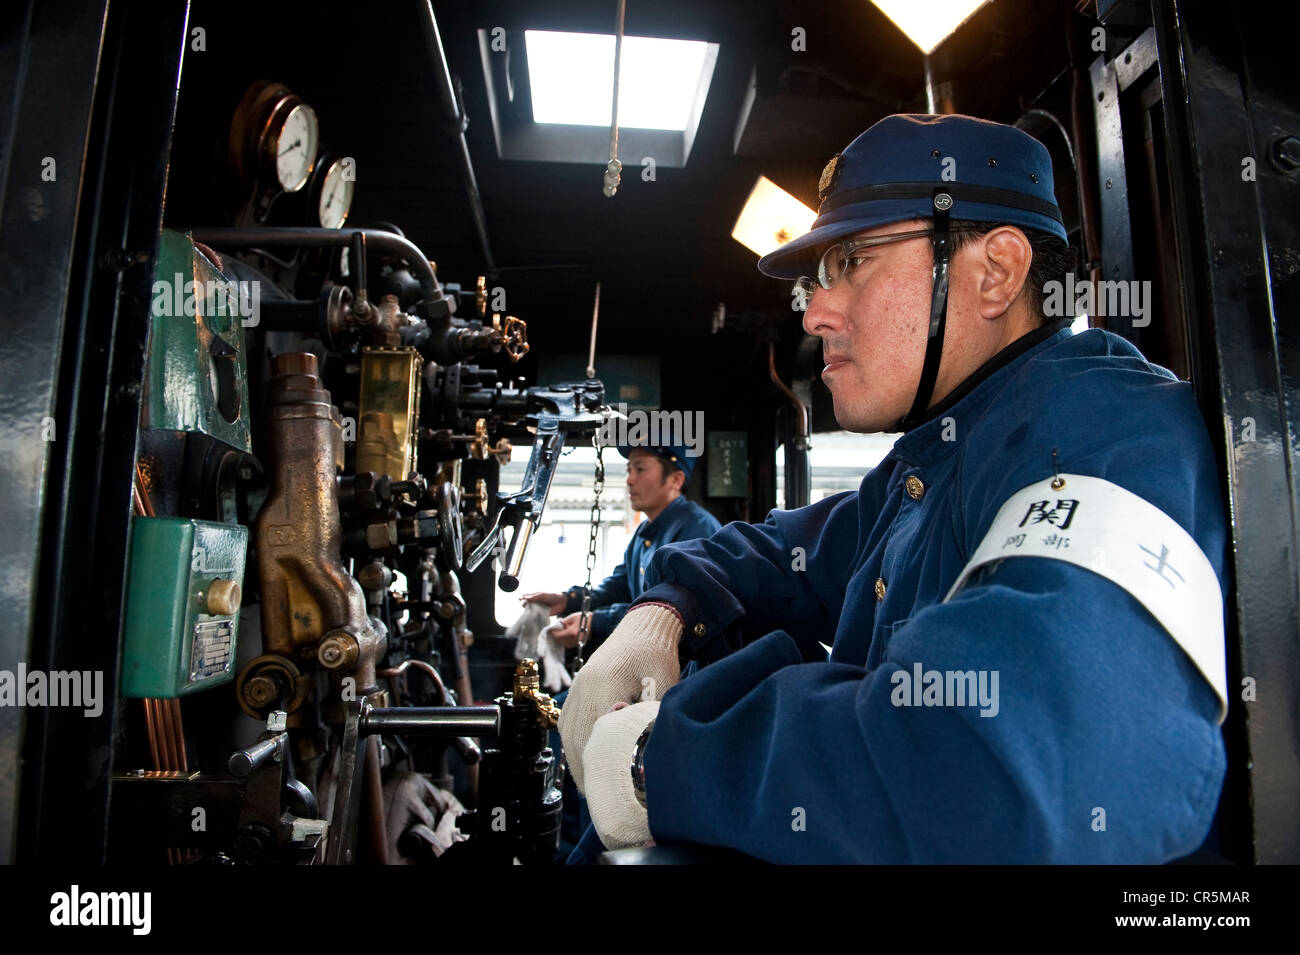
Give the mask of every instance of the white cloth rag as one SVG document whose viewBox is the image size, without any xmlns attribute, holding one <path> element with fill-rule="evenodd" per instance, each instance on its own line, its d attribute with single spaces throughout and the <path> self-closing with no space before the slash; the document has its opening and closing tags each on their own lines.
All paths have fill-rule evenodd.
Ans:
<svg viewBox="0 0 1300 955">
<path fill-rule="evenodd" d="M 522 614 L 506 631 L 505 636 L 516 640 L 514 655 L 516 659 L 532 658 L 537 661 L 541 670 L 541 683 L 548 693 L 554 694 L 571 685 L 572 678 L 565 666 L 564 649 L 551 637 L 550 630 L 559 623 L 550 623 L 549 607 L 536 601 L 525 604 Z"/>
</svg>

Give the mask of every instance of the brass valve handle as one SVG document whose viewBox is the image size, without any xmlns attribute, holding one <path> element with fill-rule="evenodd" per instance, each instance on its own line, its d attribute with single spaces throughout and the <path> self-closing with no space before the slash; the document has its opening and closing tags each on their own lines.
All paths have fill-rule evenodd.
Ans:
<svg viewBox="0 0 1300 955">
<path fill-rule="evenodd" d="M 537 663 L 532 658 L 523 658 L 517 665 L 514 678 L 513 695 L 516 700 L 528 699 L 536 706 L 543 722 L 550 728 L 557 728 L 561 710 L 549 695 L 540 691 L 539 671 Z"/>
<path fill-rule="evenodd" d="M 527 325 L 523 320 L 507 315 L 503 331 L 505 351 L 512 362 L 517 362 L 528 353 L 530 347 L 527 341 Z"/>
<path fill-rule="evenodd" d="M 491 322 L 493 351 L 504 349 L 511 362 L 516 362 L 529 352 L 526 331 L 526 322 L 513 316 L 502 317 L 499 313 L 493 313 Z"/>
</svg>

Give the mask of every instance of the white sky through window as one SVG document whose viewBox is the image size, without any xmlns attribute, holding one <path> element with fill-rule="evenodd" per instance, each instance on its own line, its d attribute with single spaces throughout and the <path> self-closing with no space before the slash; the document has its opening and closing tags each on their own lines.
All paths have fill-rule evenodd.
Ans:
<svg viewBox="0 0 1300 955">
<path fill-rule="evenodd" d="M 610 125 L 615 41 L 614 35 L 524 31 L 535 122 L 603 126 Z M 619 127 L 682 131 L 688 127 L 710 44 L 705 42 L 624 36 L 622 50 L 619 116 Z"/>
</svg>

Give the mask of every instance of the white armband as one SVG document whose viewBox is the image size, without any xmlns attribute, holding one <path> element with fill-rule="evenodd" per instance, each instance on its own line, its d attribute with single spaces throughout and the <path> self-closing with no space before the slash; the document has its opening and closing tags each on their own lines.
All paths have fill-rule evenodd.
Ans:
<svg viewBox="0 0 1300 955">
<path fill-rule="evenodd" d="M 1192 661 L 1218 695 L 1220 725 L 1227 713 L 1226 659 L 1221 586 L 1213 567 L 1194 539 L 1173 518 L 1138 496 L 1104 479 L 1062 473 L 1059 488 L 1049 478 L 1018 491 L 1001 506 L 989 530 L 945 598 L 950 601 L 977 569 L 1006 558 L 1028 556 L 1067 561 L 1115 582 L 1147 609 Z"/>
</svg>

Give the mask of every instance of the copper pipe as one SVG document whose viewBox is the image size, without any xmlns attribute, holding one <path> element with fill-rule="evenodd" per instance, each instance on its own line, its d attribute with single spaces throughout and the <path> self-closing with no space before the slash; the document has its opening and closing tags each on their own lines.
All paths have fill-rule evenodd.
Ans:
<svg viewBox="0 0 1300 955">
<path fill-rule="evenodd" d="M 457 683 L 457 692 L 461 705 L 473 705 L 474 696 L 470 679 L 470 664 L 468 650 L 463 643 L 459 631 L 454 638 L 459 645 L 458 652 L 461 676 Z M 479 776 L 479 765 L 476 763 L 465 766 L 465 771 L 472 804 L 477 804 Z"/>
<path fill-rule="evenodd" d="M 177 752 L 178 762 L 176 768 L 183 772 L 188 772 L 188 762 L 185 744 L 185 739 L 182 714 L 178 697 L 167 700 L 168 706 L 172 713 L 173 725 L 178 748 Z"/>
<path fill-rule="evenodd" d="M 153 770 L 162 770 L 158 741 L 158 732 L 154 716 L 151 699 L 146 698 L 142 700 L 144 710 L 147 736 Z"/>
<path fill-rule="evenodd" d="M 798 413 L 796 421 L 796 436 L 806 438 L 810 432 L 807 417 L 808 413 L 805 405 L 795 394 L 779 377 L 775 368 L 775 345 L 774 341 L 769 341 L 769 374 L 771 380 L 783 394 L 785 394 L 794 405 Z"/>
<path fill-rule="evenodd" d="M 446 705 L 448 701 L 446 686 L 436 668 L 425 660 L 407 659 L 396 667 L 377 670 L 376 675 L 382 677 L 395 678 L 405 673 L 408 668 L 413 666 L 430 677 L 438 688 L 441 704 Z"/>
<path fill-rule="evenodd" d="M 462 599 L 451 622 L 453 650 L 457 655 L 460 675 L 457 679 L 455 689 L 459 703 L 463 706 L 473 705 L 474 695 L 471 683 L 468 645 L 473 636 L 466 625 L 467 609 Z M 461 595 L 461 589 L 458 576 L 453 571 L 444 571 L 439 574 L 438 585 L 439 593 L 443 595 Z M 479 773 L 479 764 L 469 764 L 465 768 L 471 804 L 477 804 Z"/>
<path fill-rule="evenodd" d="M 178 699 L 164 700 L 147 698 L 143 700 L 150 757 L 156 771 L 187 771 L 187 760 L 184 747 L 184 734 Z M 147 490 L 143 471 L 137 461 L 132 485 L 133 509 L 136 516 L 152 517 L 157 516 Z M 174 865 L 192 861 L 197 856 L 194 851 L 169 847 L 166 851 L 168 864 Z"/>
<path fill-rule="evenodd" d="M 167 717 L 162 709 L 160 700 L 153 700 L 155 723 L 158 728 L 159 738 L 159 745 L 161 761 L 160 770 L 168 771 L 172 770 L 172 750 Z"/>
<path fill-rule="evenodd" d="M 133 484 L 133 494 L 135 501 L 138 515 L 154 517 L 155 512 L 150 501 L 143 473 L 138 461 L 135 467 L 135 480 Z"/>
<path fill-rule="evenodd" d="M 386 823 L 380 764 L 379 739 L 372 735 L 366 742 L 364 792 L 364 809 L 367 819 L 372 863 L 379 865 L 389 865 L 389 860 Z"/>
<path fill-rule="evenodd" d="M 174 716 L 166 701 L 160 699 L 157 704 L 158 710 L 162 715 L 162 722 L 164 733 L 164 741 L 167 754 L 167 769 L 174 771 L 180 768 L 180 747 L 174 722 Z"/>
<path fill-rule="evenodd" d="M 158 725 L 160 750 L 162 763 L 160 769 L 170 771 L 174 768 L 172 756 L 173 752 L 168 714 L 163 709 L 161 699 L 153 700 L 156 725 Z"/>
<path fill-rule="evenodd" d="M 163 759 L 163 769 L 167 771 L 175 770 L 174 751 L 170 715 L 164 706 L 162 699 L 156 699 L 154 703 L 155 709 L 155 716 L 160 729 L 160 740 Z"/>
<path fill-rule="evenodd" d="M 163 755 L 159 745 L 160 729 L 159 721 L 155 712 L 155 704 L 159 701 L 149 698 L 142 699 L 145 717 L 147 735 L 152 763 L 155 771 L 164 770 Z M 168 847 L 166 851 L 167 865 L 177 865 L 180 857 L 175 849 Z"/>
</svg>

